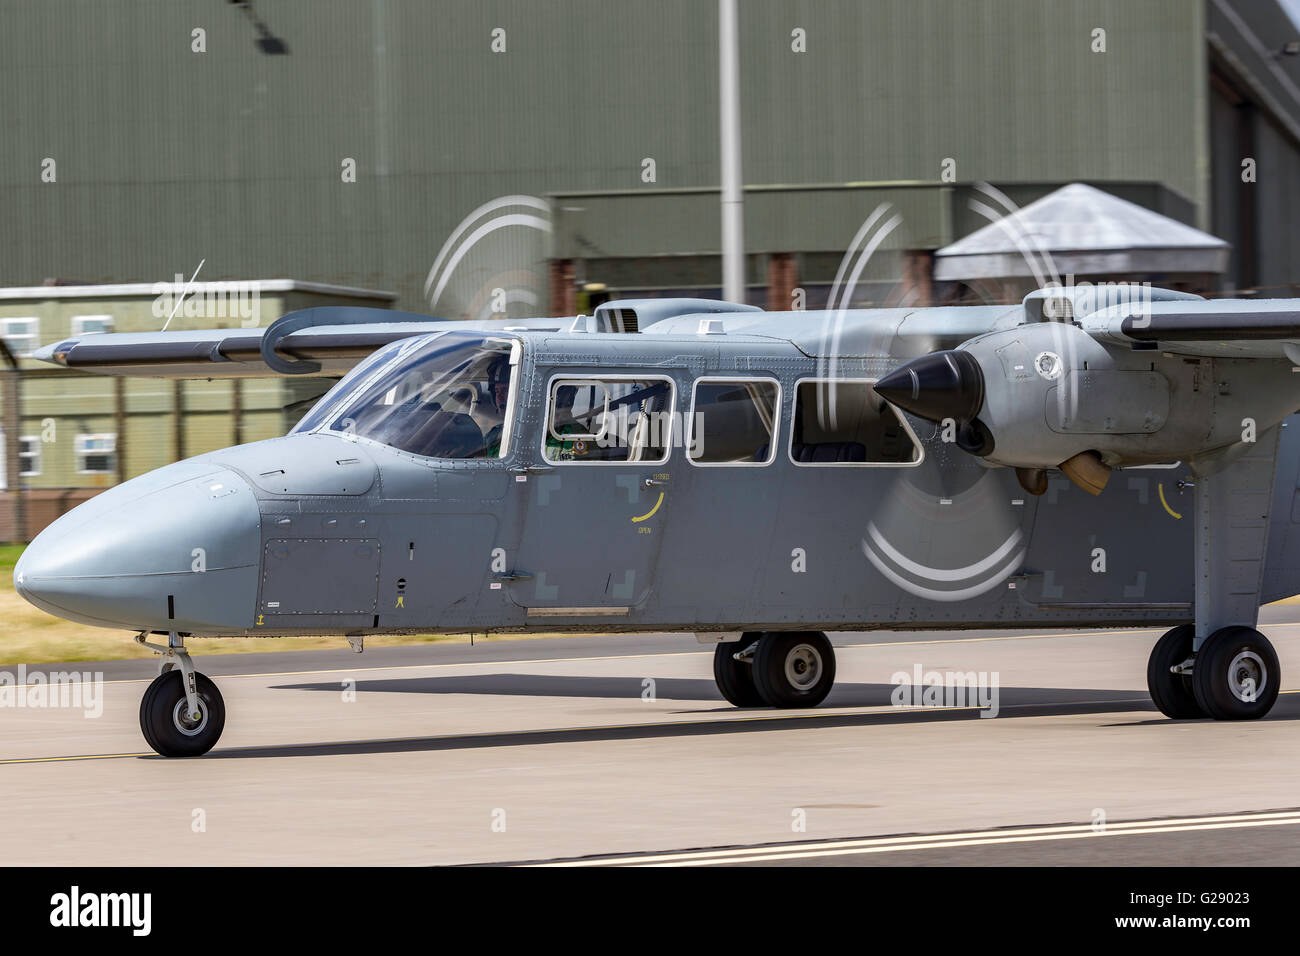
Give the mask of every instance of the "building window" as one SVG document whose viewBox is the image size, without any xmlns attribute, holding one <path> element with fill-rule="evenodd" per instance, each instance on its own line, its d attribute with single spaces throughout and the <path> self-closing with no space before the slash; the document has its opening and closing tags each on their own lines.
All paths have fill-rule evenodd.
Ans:
<svg viewBox="0 0 1300 956">
<path fill-rule="evenodd" d="M 83 434 L 76 436 L 76 451 L 78 474 L 112 474 L 116 469 L 116 434 Z"/>
<path fill-rule="evenodd" d="M 775 437 L 780 403 L 780 387 L 778 381 L 767 379 L 710 378 L 698 380 L 695 384 L 687 445 L 688 459 L 696 464 L 764 465 L 775 458 Z"/>
<path fill-rule="evenodd" d="M 109 315 L 83 315 L 73 317 L 71 321 L 71 334 L 75 336 L 107 332 L 112 332 L 114 327 L 114 318 Z"/>
<path fill-rule="evenodd" d="M 39 318 L 33 317 L 0 319 L 0 336 L 15 357 L 29 356 L 40 346 L 39 333 Z"/>
<path fill-rule="evenodd" d="M 790 456 L 796 465 L 834 466 L 838 465 L 913 466 L 922 461 L 920 446 L 911 430 L 890 405 L 874 392 L 871 380 L 804 380 L 797 383 Z"/>
<path fill-rule="evenodd" d="M 41 450 L 39 436 L 22 436 L 19 441 L 20 449 L 19 455 L 20 459 L 19 474 L 23 477 L 35 477 L 41 475 Z"/>
</svg>

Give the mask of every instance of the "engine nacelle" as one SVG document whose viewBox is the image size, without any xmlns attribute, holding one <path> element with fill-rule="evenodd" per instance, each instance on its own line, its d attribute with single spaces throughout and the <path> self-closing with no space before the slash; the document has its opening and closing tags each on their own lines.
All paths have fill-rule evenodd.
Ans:
<svg viewBox="0 0 1300 956">
<path fill-rule="evenodd" d="M 1209 470 L 1213 459 L 1262 434 L 1298 409 L 1300 388 L 1289 362 L 1198 358 L 1104 344 L 1069 322 L 1038 322 L 979 336 L 950 351 L 932 353 L 907 363 L 876 384 L 877 393 L 906 411 L 942 425 L 947 419 L 957 426 L 956 440 L 963 448 L 993 463 L 1018 468 L 1022 484 L 1035 494 L 1046 488 L 1045 468 L 1059 468 L 1078 485 L 1096 495 L 1105 484 L 1110 468 L 1182 460 Z"/>
</svg>

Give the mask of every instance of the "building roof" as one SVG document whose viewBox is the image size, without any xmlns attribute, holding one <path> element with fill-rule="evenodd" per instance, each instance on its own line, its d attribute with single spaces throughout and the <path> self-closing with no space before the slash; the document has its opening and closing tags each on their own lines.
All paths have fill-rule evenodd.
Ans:
<svg viewBox="0 0 1300 956">
<path fill-rule="evenodd" d="M 0 287 L 0 300 L 80 298 L 150 297 L 179 288 L 188 288 L 188 294 L 198 294 L 228 292 L 234 287 L 263 294 L 272 293 L 301 292 L 352 298 L 381 299 L 391 301 L 397 299 L 398 293 L 394 292 L 287 279 L 261 279 L 196 282 L 187 286 L 182 282 L 66 285 L 15 287 Z"/>
<path fill-rule="evenodd" d="M 1023 277 L 1063 279 L 1067 274 L 1077 275 L 1199 273 L 1221 273 L 1226 270 L 1230 245 L 1221 239 L 1099 189 L 1076 182 L 1063 187 L 937 251 L 934 274 L 938 280 Z"/>
</svg>

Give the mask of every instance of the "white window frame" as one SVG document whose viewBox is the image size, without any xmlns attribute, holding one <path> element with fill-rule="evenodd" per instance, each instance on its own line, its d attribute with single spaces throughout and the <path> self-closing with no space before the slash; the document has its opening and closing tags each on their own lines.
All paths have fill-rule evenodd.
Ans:
<svg viewBox="0 0 1300 956">
<path fill-rule="evenodd" d="M 520 338 L 511 337 L 503 340 L 510 342 L 510 376 L 507 405 L 504 414 L 500 444 L 497 457 L 487 461 L 502 461 L 508 456 L 513 435 L 513 425 L 519 399 L 519 382 L 521 373 L 523 342 Z"/>
<path fill-rule="evenodd" d="M 671 376 L 648 371 L 644 374 L 622 372 L 615 374 L 592 373 L 588 374 L 553 374 L 547 382 L 547 399 L 543 415 L 543 426 L 541 430 L 540 453 L 542 461 L 549 466 L 613 466 L 617 467 L 658 466 L 667 463 L 671 457 L 673 444 L 673 413 L 677 407 L 676 381 Z M 664 456 L 655 460 L 612 460 L 552 459 L 547 456 L 546 442 L 551 430 L 551 416 L 556 386 L 561 383 L 574 384 L 636 382 L 644 382 L 663 381 L 669 384 L 669 397 L 668 406 L 669 422 L 664 440 Z M 578 436 L 562 436 L 566 439 L 581 440 Z"/>
<path fill-rule="evenodd" d="M 19 439 L 19 458 L 20 464 L 19 477 L 37 477 L 41 475 L 42 461 L 42 452 L 40 435 L 22 435 Z M 29 454 L 22 454 L 22 442 L 33 442 L 34 451 Z M 35 461 L 35 471 L 23 470 L 25 462 Z"/>
<path fill-rule="evenodd" d="M 546 434 L 558 441 L 600 440 L 608 430 L 608 423 L 610 400 L 609 390 L 604 379 L 552 379 L 548 399 L 548 413 L 546 421 Z M 604 395 L 604 402 L 602 412 L 602 432 L 598 433 L 560 435 L 554 432 L 553 425 L 550 421 L 549 410 L 553 407 L 558 389 L 567 385 L 580 388 L 591 386 L 593 383 L 599 385 Z"/>
<path fill-rule="evenodd" d="M 77 465 L 77 475 L 113 475 L 116 470 L 116 457 L 117 453 L 116 444 L 117 435 L 113 433 L 82 433 L 75 436 L 75 443 L 74 448 Z M 113 467 L 108 470 L 87 469 L 83 467 L 84 458 L 89 455 L 103 455 L 104 453 L 113 457 Z M 88 440 L 105 440 L 110 440 L 112 444 L 108 450 L 99 450 L 89 451 L 85 449 L 85 445 Z"/>
<path fill-rule="evenodd" d="M 925 448 L 905 417 L 896 410 L 892 404 L 885 402 L 889 412 L 894 415 L 913 442 L 918 454 L 915 461 L 901 462 L 800 462 L 793 458 L 794 438 L 799 411 L 798 403 L 800 386 L 807 383 L 864 384 L 869 386 L 879 381 L 879 378 L 853 378 L 829 376 L 812 376 L 798 379 L 794 384 L 792 392 L 792 400 L 790 434 L 787 444 L 787 457 L 794 466 L 802 468 L 910 468 L 919 467 L 925 460 Z"/>
<path fill-rule="evenodd" d="M 93 315 L 81 315 L 73 316 L 71 320 L 71 336 L 97 334 L 115 331 L 115 320 L 113 316 L 105 314 L 97 314 Z M 108 329 L 88 331 L 83 327 L 85 323 L 92 320 L 97 321 L 107 321 Z"/>
<path fill-rule="evenodd" d="M 23 317 L 8 317 L 0 318 L 0 336 L 9 347 L 15 357 L 30 357 L 42 344 L 40 339 L 41 325 L 40 318 L 35 316 L 25 316 Z M 11 339 L 25 339 L 30 337 L 34 343 L 30 349 L 25 350 L 17 349 L 11 343 Z M 18 323 L 29 323 L 31 331 L 19 333 L 11 332 L 12 327 Z"/>
<path fill-rule="evenodd" d="M 694 466 L 703 468 L 714 467 L 767 467 L 775 461 L 778 448 L 780 427 L 782 423 L 783 393 L 781 383 L 778 379 L 768 376 L 737 376 L 715 375 L 699 377 L 692 382 L 690 410 L 685 425 L 686 436 L 683 447 L 684 455 L 687 461 Z M 764 462 L 704 462 L 694 460 L 689 453 L 693 444 L 697 395 L 699 385 L 726 382 L 775 384 L 776 388 L 776 400 L 774 406 L 774 417 L 769 445 L 769 456 Z"/>
</svg>

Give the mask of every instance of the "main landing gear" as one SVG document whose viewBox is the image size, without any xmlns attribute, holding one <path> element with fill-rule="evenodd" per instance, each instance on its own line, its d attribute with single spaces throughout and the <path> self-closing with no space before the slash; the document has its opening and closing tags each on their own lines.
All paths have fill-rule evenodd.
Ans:
<svg viewBox="0 0 1300 956">
<path fill-rule="evenodd" d="M 822 632 L 746 632 L 739 642 L 720 643 L 715 646 L 714 663 L 715 681 L 724 698 L 737 707 L 771 706 L 781 708 L 813 707 L 820 703 L 832 689 L 835 673 L 835 659 L 832 644 Z"/>
<path fill-rule="evenodd" d="M 1211 634 L 1193 654 L 1195 625 L 1185 624 L 1174 628 L 1161 637 L 1152 650 L 1147 669 L 1148 688 L 1153 701 L 1164 715 L 1176 719 L 1213 718 L 1219 720 L 1257 719 L 1266 715 L 1276 700 L 1280 687 L 1280 667 L 1276 652 L 1266 637 L 1253 628 L 1235 625 L 1223 627 Z"/>
<path fill-rule="evenodd" d="M 140 706 L 140 726 L 146 741 L 160 755 L 168 757 L 190 757 L 203 755 L 216 744 L 224 728 L 225 714 L 224 702 L 218 689 L 210 679 L 196 671 L 180 636 L 172 631 L 166 646 L 145 641 L 145 632 L 135 637 L 137 643 L 160 654 L 159 674 L 146 690 Z"/>
<path fill-rule="evenodd" d="M 1268 507 L 1275 479 L 1279 429 L 1273 428 L 1229 459 L 1226 465 L 1209 462 L 1195 482 L 1194 562 L 1194 624 L 1183 624 L 1168 631 L 1155 645 L 1148 663 L 1148 687 L 1154 703 L 1164 715 L 1177 719 L 1208 717 L 1220 720 L 1255 720 L 1269 713 L 1281 689 L 1278 657 L 1269 641 L 1255 628 L 1260 604 L 1270 517 Z"/>
</svg>

